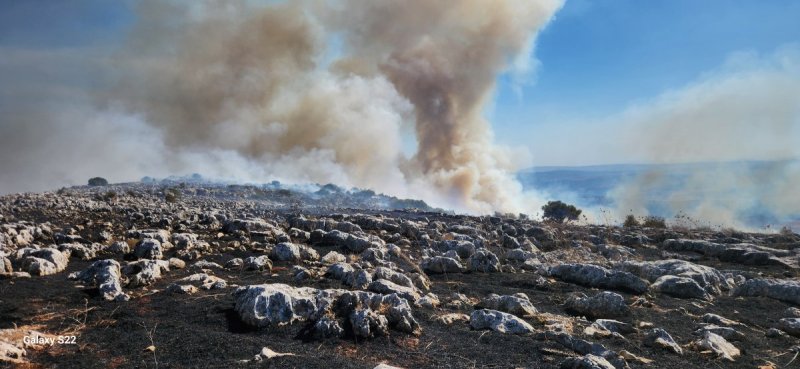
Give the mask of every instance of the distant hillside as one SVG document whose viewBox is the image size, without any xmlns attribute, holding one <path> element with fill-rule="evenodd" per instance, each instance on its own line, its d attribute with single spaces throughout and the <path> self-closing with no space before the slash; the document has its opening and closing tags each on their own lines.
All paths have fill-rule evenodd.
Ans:
<svg viewBox="0 0 800 369">
<path fill-rule="evenodd" d="M 647 188 L 638 188 L 645 198 L 646 206 L 650 213 L 666 217 L 672 217 L 677 214 L 671 210 L 667 201 L 678 201 L 690 208 L 707 199 L 720 199 L 733 196 L 750 196 L 754 198 L 752 207 L 739 216 L 744 223 L 759 227 L 768 224 L 794 224 L 794 229 L 800 229 L 800 209 L 796 209 L 798 217 L 783 218 L 773 215 L 774 211 L 758 201 L 759 197 L 770 191 L 772 183 L 790 170 L 796 170 L 800 161 L 745 161 L 713 163 L 663 164 L 626 164 L 570 167 L 566 166 L 546 166 L 529 168 L 518 173 L 518 177 L 525 188 L 537 190 L 552 199 L 558 199 L 571 202 L 584 207 L 615 207 L 614 200 L 610 192 L 624 183 L 629 183 L 644 175 L 658 176 Z M 692 176 L 706 173 L 731 173 L 743 178 L 752 178 L 756 188 L 747 188 L 748 193 L 731 193 L 730 188 L 737 192 L 735 183 L 725 185 L 725 192 L 718 187 L 704 187 L 693 185 L 690 181 Z"/>
</svg>

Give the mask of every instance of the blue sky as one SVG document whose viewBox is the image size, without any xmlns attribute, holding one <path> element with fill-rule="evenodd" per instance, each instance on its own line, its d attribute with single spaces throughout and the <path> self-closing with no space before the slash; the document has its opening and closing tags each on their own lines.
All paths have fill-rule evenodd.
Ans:
<svg viewBox="0 0 800 369">
<path fill-rule="evenodd" d="M 535 54 L 540 63 L 532 82 L 523 86 L 521 95 L 515 91 L 509 78 L 504 78 L 498 90 L 495 108 L 488 114 L 494 123 L 497 141 L 530 146 L 535 158 L 543 159 L 545 164 L 558 164 L 558 160 L 547 155 L 552 138 L 572 133 L 575 126 L 596 124 L 597 120 L 617 114 L 632 105 L 655 98 L 665 92 L 683 88 L 719 68 L 735 53 L 771 54 L 780 47 L 800 41 L 800 2 L 787 0 L 767 1 L 675 0 L 638 1 L 634 0 L 567 0 L 565 5 L 538 38 Z M 608 158 L 616 162 L 620 158 Z"/>
<path fill-rule="evenodd" d="M 134 19 L 127 1 L 81 0 L 70 1 L 32 0 L 19 1 L 12 0 L 0 3 L 0 46 L 23 48 L 59 48 L 80 47 L 110 43 L 120 40 L 124 30 Z"/>
<path fill-rule="evenodd" d="M 633 107 L 651 105 L 665 94 L 680 92 L 706 80 L 716 74 L 740 54 L 749 55 L 760 67 L 776 59 L 776 50 L 800 43 L 800 2 L 787 0 L 760 1 L 756 0 L 657 0 L 644 2 L 632 0 L 569 0 L 538 37 L 534 56 L 538 66 L 521 89 L 510 75 L 500 77 L 495 100 L 486 114 L 493 122 L 496 142 L 529 148 L 535 165 L 592 164 L 653 161 L 646 153 L 621 151 L 607 135 L 621 126 L 614 126 Z M 0 48 L 34 50 L 104 49 L 122 43 L 127 29 L 134 21 L 132 2 L 95 0 L 67 1 L 26 0 L 0 2 Z M 32 85 L 60 80 L 65 84 L 92 83 L 87 70 L 64 62 L 60 70 L 48 70 L 53 64 L 46 64 L 34 74 L 22 73 L 20 65 L 6 66 L 0 82 Z M 564 148 L 567 141 L 585 148 L 586 155 L 572 155 Z M 733 156 L 689 157 L 684 160 L 738 159 Z M 744 157 L 759 157 L 758 148 Z M 796 70 L 789 70 L 789 76 L 796 76 Z M 800 128 L 793 133 L 800 138 Z M 628 123 L 643 126 L 648 123 Z"/>
</svg>

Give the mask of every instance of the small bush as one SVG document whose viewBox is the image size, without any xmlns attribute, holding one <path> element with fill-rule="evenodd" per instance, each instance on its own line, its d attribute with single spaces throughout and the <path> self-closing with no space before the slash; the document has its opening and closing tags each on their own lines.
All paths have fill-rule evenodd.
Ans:
<svg viewBox="0 0 800 369">
<path fill-rule="evenodd" d="M 641 225 L 634 215 L 630 214 L 631 215 L 627 215 L 623 224 L 623 227 L 628 228 L 638 227 Z"/>
<path fill-rule="evenodd" d="M 91 186 L 106 186 L 108 185 L 108 181 L 104 178 L 100 177 L 93 177 L 88 180 L 88 185 Z"/>
<path fill-rule="evenodd" d="M 321 187 L 316 193 L 316 194 L 320 195 L 324 195 L 339 194 L 345 192 L 343 191 L 345 190 L 338 186 L 331 183 L 330 183 Z"/>
<path fill-rule="evenodd" d="M 421 200 L 407 199 L 403 199 L 391 198 L 389 204 L 389 208 L 394 209 L 418 209 L 423 210 L 430 209 L 428 204 L 425 201 Z"/>
<path fill-rule="evenodd" d="M 563 223 L 566 221 L 577 220 L 583 211 L 575 207 L 575 206 L 564 203 L 560 201 L 551 201 L 542 207 L 544 219 L 555 221 L 559 223 Z"/>
<path fill-rule="evenodd" d="M 653 216 L 649 216 L 645 217 L 642 225 L 645 227 L 652 228 L 666 228 L 666 223 L 664 218 L 663 217 Z"/>
</svg>

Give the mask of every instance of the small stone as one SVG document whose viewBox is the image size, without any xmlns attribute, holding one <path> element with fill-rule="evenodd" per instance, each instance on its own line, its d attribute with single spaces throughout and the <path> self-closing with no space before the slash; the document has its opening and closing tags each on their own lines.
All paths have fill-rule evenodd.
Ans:
<svg viewBox="0 0 800 369">
<path fill-rule="evenodd" d="M 699 351 L 709 350 L 720 357 L 733 362 L 740 354 L 740 350 L 723 338 L 723 337 L 709 331 L 705 331 L 702 339 L 701 339 L 692 343 L 692 346 Z"/>
<path fill-rule="evenodd" d="M 168 260 L 170 268 L 179 269 L 184 269 L 186 265 L 186 264 L 183 260 L 175 258 L 171 258 Z"/>
<path fill-rule="evenodd" d="M 776 328 L 770 328 L 766 331 L 765 336 L 769 338 L 779 338 L 787 335 L 786 334 L 786 333 Z"/>
<path fill-rule="evenodd" d="M 800 318 L 784 318 L 780 319 L 778 324 L 779 326 L 778 328 L 790 335 L 800 338 Z"/>
<path fill-rule="evenodd" d="M 233 258 L 225 263 L 225 269 L 238 269 L 242 267 L 244 263 L 243 259 L 239 258 Z"/>
<path fill-rule="evenodd" d="M 511 314 L 506 313 L 494 310 L 484 309 L 476 310 L 470 315 L 470 326 L 474 329 L 478 330 L 485 329 L 490 329 L 501 333 L 520 334 L 534 333 L 533 327 L 523 320 Z"/>
<path fill-rule="evenodd" d="M 645 346 L 655 347 L 659 347 L 669 351 L 671 351 L 679 355 L 683 353 L 682 349 L 666 331 L 660 328 L 654 328 L 648 332 L 645 336 L 644 341 Z"/>
<path fill-rule="evenodd" d="M 589 354 L 585 355 L 585 356 L 578 358 L 571 357 L 566 359 L 561 363 L 560 368 L 563 369 L 615 369 L 615 367 L 606 359 L 600 356 Z"/>
<path fill-rule="evenodd" d="M 249 257 L 244 260 L 244 266 L 246 270 L 251 270 L 264 271 L 271 272 L 272 268 L 272 262 L 266 255 L 262 255 L 257 257 Z"/>
<path fill-rule="evenodd" d="M 478 308 L 483 308 L 502 311 L 519 316 L 532 316 L 537 313 L 537 310 L 530 301 L 527 295 L 520 293 L 512 296 L 507 295 L 503 296 L 495 294 L 491 294 L 478 304 Z"/>
</svg>

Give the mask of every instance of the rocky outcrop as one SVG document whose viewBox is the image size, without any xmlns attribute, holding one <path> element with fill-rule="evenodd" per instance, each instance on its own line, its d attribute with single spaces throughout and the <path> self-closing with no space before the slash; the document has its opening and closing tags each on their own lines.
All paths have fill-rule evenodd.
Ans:
<svg viewBox="0 0 800 369">
<path fill-rule="evenodd" d="M 402 286 L 385 279 L 379 279 L 369 283 L 367 289 L 368 291 L 384 294 L 390 294 L 394 293 L 410 302 L 415 303 L 421 299 L 421 295 L 414 287 Z"/>
<path fill-rule="evenodd" d="M 163 259 L 163 251 L 162 244 L 159 240 L 152 238 L 144 238 L 137 243 L 134 249 L 134 254 L 137 258 L 142 259 Z"/>
<path fill-rule="evenodd" d="M 470 315 L 470 326 L 474 329 L 478 330 L 487 329 L 502 333 L 517 334 L 526 334 L 534 332 L 534 328 L 528 323 L 514 315 L 494 310 L 484 309 L 476 310 Z"/>
<path fill-rule="evenodd" d="M 352 252 L 359 253 L 371 247 L 380 248 L 384 246 L 384 242 L 380 238 L 368 236 L 362 236 L 337 230 L 333 230 L 328 232 L 322 237 L 321 244 L 325 246 L 336 246 L 345 248 Z"/>
<path fill-rule="evenodd" d="M 352 328 L 353 333 L 356 337 L 367 338 L 371 338 L 377 336 L 383 336 L 387 335 L 389 330 L 388 321 L 385 316 L 378 314 L 370 309 L 359 309 L 351 312 L 349 318 Z"/>
<path fill-rule="evenodd" d="M 97 287 L 101 295 L 105 300 L 112 301 L 126 301 L 131 298 L 123 292 L 122 287 L 124 283 L 120 265 L 116 260 L 107 259 L 94 262 L 89 268 L 83 271 L 70 274 L 68 279 L 77 280 L 88 285 Z"/>
<path fill-rule="evenodd" d="M 571 296 L 564 305 L 565 309 L 572 312 L 589 317 L 596 318 L 610 318 L 627 316 L 630 310 L 623 297 L 616 293 L 605 291 L 589 297 L 584 294 L 579 294 Z"/>
<path fill-rule="evenodd" d="M 491 294 L 482 300 L 477 306 L 477 308 L 482 308 L 501 311 L 518 316 L 532 316 L 536 314 L 537 310 L 530 301 L 527 295 L 523 293 L 518 293 L 513 295 L 506 295 L 502 296 L 495 294 Z"/>
<path fill-rule="evenodd" d="M 487 273 L 500 271 L 500 263 L 498 257 L 493 253 L 485 249 L 480 249 L 470 256 L 467 261 L 467 267 L 470 271 Z"/>
<path fill-rule="evenodd" d="M 590 287 L 625 291 L 640 294 L 648 290 L 648 283 L 640 278 L 628 272 L 615 270 L 610 270 L 603 267 L 591 264 L 563 264 L 554 266 L 549 269 L 549 275 L 566 282 L 573 283 Z"/>
<path fill-rule="evenodd" d="M 679 355 L 683 355 L 683 350 L 674 340 L 671 335 L 664 330 L 660 328 L 654 328 L 646 333 L 643 342 L 645 346 L 656 347 L 666 350 L 670 351 Z"/>
<path fill-rule="evenodd" d="M 414 318 L 407 300 L 395 294 L 384 295 L 360 291 L 353 292 L 341 290 L 321 290 L 305 287 L 293 287 L 283 284 L 265 284 L 240 287 L 233 294 L 236 302 L 235 309 L 242 321 L 250 325 L 259 327 L 284 325 L 300 321 L 317 321 L 326 316 L 343 320 L 354 329 L 358 328 L 365 337 L 372 337 L 377 332 L 383 332 L 381 322 L 385 319 L 389 327 L 408 333 L 420 334 L 419 324 Z M 383 318 L 376 318 L 376 314 L 381 315 Z M 326 327 L 331 324 L 321 324 Z"/>
<path fill-rule="evenodd" d="M 609 361 L 602 357 L 596 355 L 589 354 L 578 358 L 571 357 L 566 359 L 561 363 L 560 368 L 563 369 L 616 369 Z"/>
<path fill-rule="evenodd" d="M 253 256 L 246 258 L 243 262 L 243 266 L 246 270 L 250 270 L 263 271 L 271 272 L 273 266 L 271 260 L 265 255 L 255 257 Z"/>
<path fill-rule="evenodd" d="M 763 279 L 758 278 L 748 280 L 742 285 L 735 289 L 733 293 L 735 296 L 754 297 L 766 297 L 791 303 L 796 305 L 800 305 L 800 282 L 796 281 L 769 279 Z"/>
<path fill-rule="evenodd" d="M 736 358 L 740 356 L 740 350 L 726 340 L 725 338 L 710 331 L 705 331 L 701 339 L 698 340 L 691 343 L 691 347 L 698 351 L 709 351 L 715 354 L 719 357 L 731 361 L 735 361 Z"/>
<path fill-rule="evenodd" d="M 671 275 L 665 275 L 658 278 L 651 286 L 651 290 L 666 294 L 672 296 L 682 298 L 694 298 L 707 300 L 711 300 L 711 295 L 693 279 L 687 277 L 683 277 Z"/>
<path fill-rule="evenodd" d="M 711 257 L 715 257 L 722 261 L 747 265 L 776 265 L 791 268 L 793 267 L 779 257 L 791 256 L 795 255 L 789 251 L 743 243 L 735 244 L 721 244 L 703 240 L 675 239 L 665 240 L 662 247 L 667 251 L 686 251 L 699 253 Z"/>
<path fill-rule="evenodd" d="M 140 260 L 140 261 L 129 263 L 122 268 L 122 272 L 129 280 L 128 287 L 133 288 L 143 286 L 147 286 L 162 278 L 162 275 L 170 270 L 168 261 L 158 260 Z"/>
<path fill-rule="evenodd" d="M 440 256 L 437 256 L 423 260 L 420 266 L 425 272 L 434 274 L 453 273 L 461 273 L 464 269 L 463 265 L 457 260 L 453 258 Z"/>
<path fill-rule="evenodd" d="M 691 279 L 696 283 L 692 284 L 684 279 L 666 278 L 653 288 L 658 291 L 678 297 L 699 298 L 707 299 L 712 295 L 718 295 L 725 291 L 729 290 L 734 286 L 720 272 L 711 267 L 695 264 L 687 261 L 674 259 L 668 259 L 651 262 L 623 262 L 616 265 L 617 269 L 633 273 L 654 283 L 666 276 L 672 276 Z M 685 292 L 680 290 L 675 284 L 688 288 Z M 706 293 L 698 292 L 697 287 L 702 288 Z"/>
<path fill-rule="evenodd" d="M 26 248 L 19 251 L 17 255 L 23 270 L 31 275 L 40 276 L 50 275 L 58 273 L 66 269 L 68 262 L 68 257 L 58 250 L 53 248 L 35 249 Z"/>
</svg>

